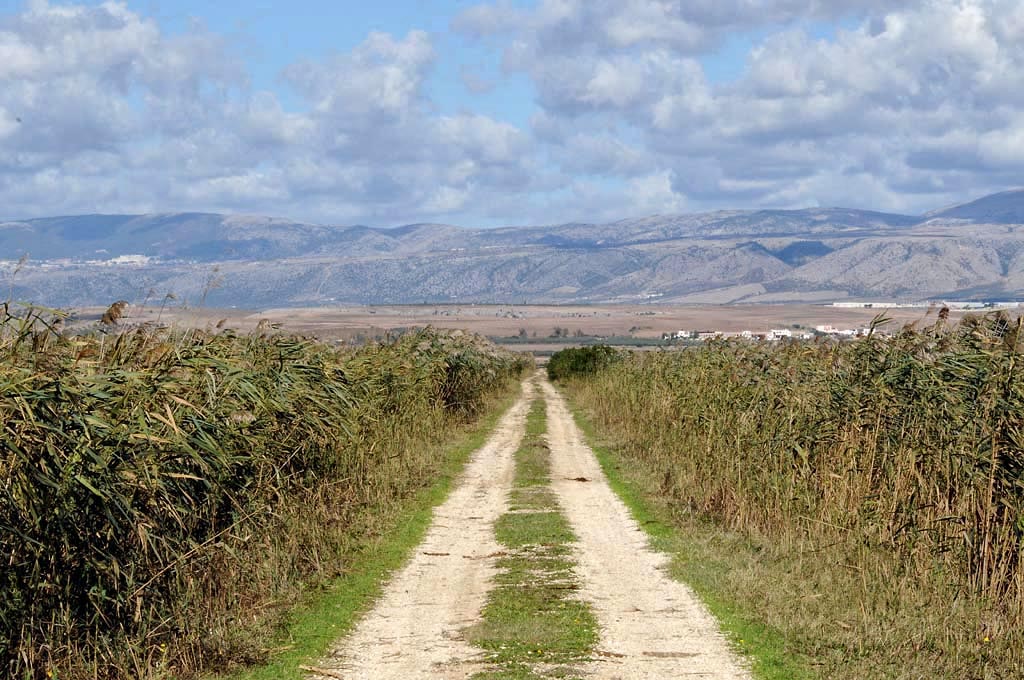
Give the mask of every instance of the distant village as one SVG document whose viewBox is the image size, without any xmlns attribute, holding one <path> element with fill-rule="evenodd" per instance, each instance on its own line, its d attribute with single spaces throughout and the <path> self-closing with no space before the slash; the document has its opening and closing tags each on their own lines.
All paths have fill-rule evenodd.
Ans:
<svg viewBox="0 0 1024 680">
<path fill-rule="evenodd" d="M 913 309 L 946 307 L 952 310 L 982 310 L 1017 309 L 1024 306 L 1024 302 L 1016 301 L 944 301 L 940 302 L 932 301 L 904 302 L 869 301 L 840 301 L 831 303 L 830 306 L 836 308 L 869 308 L 900 309 L 909 308 Z"/>
<path fill-rule="evenodd" d="M 662 341 L 705 341 L 719 339 L 739 338 L 758 341 L 809 340 L 818 337 L 828 337 L 836 339 L 849 339 L 867 336 L 871 331 L 869 327 L 846 328 L 838 328 L 831 325 L 819 325 L 810 330 L 797 325 L 791 329 L 773 329 L 766 331 L 757 331 L 745 330 L 737 332 L 731 332 L 715 330 L 681 330 L 662 334 Z M 906 308 L 942 308 L 970 311 L 976 310 L 985 311 L 1004 309 L 1019 309 L 1024 307 L 1024 302 L 1016 301 L 945 301 L 940 303 L 932 301 L 906 303 L 859 301 L 844 301 L 830 303 L 833 308 L 876 308 L 883 309 Z M 892 331 L 881 328 L 875 328 L 873 334 L 880 336 L 890 336 Z"/>
<path fill-rule="evenodd" d="M 836 328 L 830 325 L 815 326 L 813 330 L 800 328 L 794 329 L 773 329 L 766 331 L 757 331 L 745 330 L 737 332 L 730 332 L 715 330 L 680 330 L 673 333 L 665 333 L 661 336 L 663 341 L 705 341 L 719 339 L 739 338 L 755 341 L 809 340 L 819 336 L 832 337 L 838 339 L 848 339 L 867 336 L 871 331 L 866 327 L 843 329 Z M 889 334 L 876 327 L 874 334 L 878 335 Z"/>
</svg>

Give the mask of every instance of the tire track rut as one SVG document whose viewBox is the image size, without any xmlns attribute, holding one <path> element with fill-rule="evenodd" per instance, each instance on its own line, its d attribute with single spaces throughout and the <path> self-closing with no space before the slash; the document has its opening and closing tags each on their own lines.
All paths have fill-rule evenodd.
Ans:
<svg viewBox="0 0 1024 680">
<path fill-rule="evenodd" d="M 449 498 L 435 509 L 433 522 L 410 562 L 392 577 L 377 605 L 357 624 L 354 632 L 342 640 L 326 659 L 319 662 L 310 677 L 319 680 L 410 680 L 416 678 L 464 679 L 481 669 L 481 650 L 466 643 L 460 631 L 478 620 L 495 571 L 496 554 L 501 550 L 493 535 L 493 522 L 504 512 L 513 477 L 513 456 L 524 434 L 526 413 L 534 392 L 533 382 L 526 382 L 522 396 L 502 418 L 485 445 L 474 453 Z"/>
<path fill-rule="evenodd" d="M 581 598 L 590 602 L 601 630 L 600 658 L 583 670 L 589 677 L 612 680 L 684 678 L 746 679 L 752 676 L 726 642 L 715 619 L 687 586 L 670 578 L 665 571 L 669 558 L 651 549 L 646 536 L 623 503 L 611 489 L 596 457 L 586 444 L 562 396 L 545 380 L 542 386 L 548 409 L 548 436 L 551 453 L 553 488 L 579 540 L 576 556 L 581 582 Z"/>
</svg>

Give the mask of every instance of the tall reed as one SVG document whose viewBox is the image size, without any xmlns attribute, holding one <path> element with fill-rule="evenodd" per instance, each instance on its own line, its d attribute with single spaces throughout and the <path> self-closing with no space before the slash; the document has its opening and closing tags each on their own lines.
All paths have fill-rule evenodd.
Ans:
<svg viewBox="0 0 1024 680">
<path fill-rule="evenodd" d="M 10 677 L 162 677 L 265 656 L 265 636 L 246 637 L 255 620 L 266 619 L 304 583 L 343 572 L 345 549 L 374 531 L 374 517 L 429 482 L 439 465 L 437 447 L 455 425 L 473 416 L 526 365 L 520 357 L 503 353 L 476 337 L 427 331 L 411 333 L 390 344 L 345 351 L 293 337 L 142 328 L 110 336 L 65 337 L 47 312 L 0 308 L 0 520 L 0 671 Z"/>
<path fill-rule="evenodd" d="M 943 319 L 921 331 L 908 327 L 888 339 L 875 335 L 852 342 L 783 343 L 717 342 L 679 352 L 637 353 L 590 375 L 571 379 L 570 391 L 593 416 L 599 427 L 621 445 L 625 458 L 659 480 L 658 494 L 670 501 L 677 510 L 768 541 L 790 545 L 794 553 L 817 555 L 823 565 L 837 559 L 849 568 L 869 571 L 883 564 L 892 577 L 912 584 L 937 579 L 949 585 L 951 591 L 999 614 L 986 630 L 1019 631 L 1024 624 L 1024 362 L 1020 321 L 996 313 L 948 327 Z"/>
</svg>

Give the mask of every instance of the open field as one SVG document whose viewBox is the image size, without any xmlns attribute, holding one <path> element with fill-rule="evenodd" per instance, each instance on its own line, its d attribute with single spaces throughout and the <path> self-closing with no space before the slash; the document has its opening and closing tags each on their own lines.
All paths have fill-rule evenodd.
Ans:
<svg viewBox="0 0 1024 680">
<path fill-rule="evenodd" d="M 801 326 L 832 325 L 843 329 L 867 325 L 875 315 L 884 312 L 896 325 L 922 320 L 929 311 L 924 309 L 853 309 L 804 304 L 788 305 L 691 305 L 687 306 L 649 305 L 550 306 L 542 305 L 436 305 L 352 306 L 261 310 L 161 308 L 157 306 L 129 309 L 124 323 L 156 322 L 203 327 L 219 324 L 242 331 L 255 330 L 261 324 L 279 324 L 288 332 L 310 335 L 322 340 L 350 341 L 381 336 L 414 327 L 431 326 L 442 329 L 462 329 L 497 338 L 517 336 L 524 328 L 528 339 L 538 341 L 525 350 L 551 349 L 544 340 L 553 334 L 555 327 L 565 329 L 570 336 L 579 333 L 589 336 L 621 336 L 652 339 L 677 330 L 712 329 L 728 332 L 755 331 Z M 98 320 L 104 308 L 82 308 L 77 315 L 82 322 Z M 955 321 L 962 316 L 962 312 L 953 311 L 950 318 Z M 934 310 L 927 318 L 934 319 Z"/>
<path fill-rule="evenodd" d="M 599 678 L 680 677 L 684 665 L 721 678 L 850 677 L 1017 677 L 1023 672 L 1024 568 L 1021 546 L 1022 388 L 1019 367 L 1024 325 L 1002 313 L 951 321 L 943 314 L 898 309 L 896 324 L 921 321 L 917 330 L 845 343 L 710 343 L 692 351 L 632 353 L 590 348 L 563 353 L 575 373 L 564 385 L 605 465 L 600 469 L 558 393 L 539 377 L 473 462 L 410 564 L 398 571 L 376 608 L 354 624 L 363 602 L 342 615 L 331 604 L 297 635 L 275 636 L 304 592 L 360 572 L 362 547 L 406 530 L 378 516 L 400 516 L 416 493 L 444 476 L 444 444 L 526 365 L 476 336 L 442 330 L 453 326 L 526 339 L 517 349 L 550 341 L 544 330 L 588 334 L 652 339 L 676 327 L 730 329 L 867 324 L 876 310 L 821 307 L 530 307 L 464 306 L 245 311 L 128 309 L 116 333 L 71 337 L 42 315 L 34 320 L 10 315 L 0 334 L 0 375 L 10 378 L 0 408 L 9 432 L 8 495 L 0 500 L 0 544 L 13 554 L 0 654 L 14 675 L 163 679 L 256 663 L 253 677 L 300 678 L 303 668 L 325 677 L 379 677 L 385 659 L 399 677 L 533 679 L 558 668 Z M 650 519 L 678 535 L 665 549 L 672 564 L 646 549 Z M 608 489 L 604 477 L 639 490 L 629 501 L 634 520 Z M 408 334 L 391 343 L 338 347 L 427 325 L 442 329 Z M 664 568 L 691 585 L 721 622 L 721 630 L 690 592 L 665 577 Z M 69 326 L 95 329 L 103 310 L 82 310 Z M 58 489 L 62 509 L 51 517 L 43 487 Z M 523 465 L 537 468 L 528 482 L 520 480 Z M 566 591 L 555 608 L 548 591 Z M 250 626 L 246 612 L 267 611 Z M 320 343 L 276 331 L 319 336 Z M 317 640 L 298 649 L 291 637 Z M 45 555 L 47 572 L 31 571 Z"/>
</svg>

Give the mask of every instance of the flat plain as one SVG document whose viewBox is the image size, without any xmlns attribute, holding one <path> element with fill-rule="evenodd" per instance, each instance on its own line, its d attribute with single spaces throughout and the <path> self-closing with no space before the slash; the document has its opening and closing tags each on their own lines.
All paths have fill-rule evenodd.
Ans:
<svg viewBox="0 0 1024 680">
<path fill-rule="evenodd" d="M 767 305 L 460 305 L 409 305 L 278 308 L 258 310 L 131 306 L 121 323 L 125 325 L 156 322 L 182 326 L 231 328 L 243 332 L 271 326 L 286 332 L 312 336 L 325 341 L 355 341 L 387 336 L 410 328 L 431 326 L 440 329 L 459 329 L 501 339 L 525 335 L 523 349 L 540 350 L 550 347 L 556 328 L 570 336 L 658 339 L 664 334 L 681 330 L 766 331 L 775 328 L 813 328 L 821 324 L 842 328 L 866 327 L 879 313 L 891 319 L 888 328 L 897 328 L 908 323 L 926 324 L 934 322 L 939 306 L 932 308 L 847 308 L 807 304 Z M 76 310 L 78 324 L 91 324 L 100 318 L 104 308 L 90 307 Z M 957 321 L 963 312 L 955 309 L 950 316 Z"/>
</svg>

